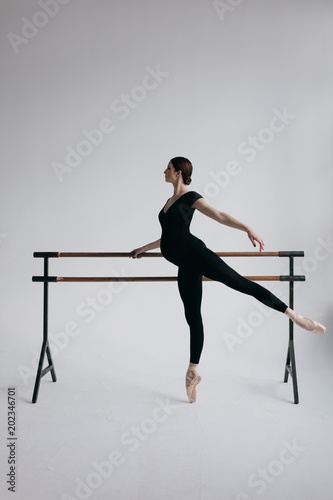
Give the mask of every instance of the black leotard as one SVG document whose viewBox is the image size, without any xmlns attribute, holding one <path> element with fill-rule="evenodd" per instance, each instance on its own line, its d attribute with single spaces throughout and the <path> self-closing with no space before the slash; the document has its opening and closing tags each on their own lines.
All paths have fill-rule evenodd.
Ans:
<svg viewBox="0 0 333 500">
<path fill-rule="evenodd" d="M 169 208 L 165 214 L 164 211 L 165 205 L 159 214 L 159 220 L 162 226 L 161 247 L 161 252 L 166 259 L 178 266 L 182 266 L 187 264 L 197 245 L 204 243 L 189 232 L 189 228 L 195 209 L 190 207 L 199 199 L 203 196 L 193 191 L 189 191 L 177 199 Z"/>
<path fill-rule="evenodd" d="M 254 297 L 269 307 L 284 313 L 288 306 L 268 290 L 260 285 L 241 276 L 212 251 L 208 249 L 203 241 L 191 234 L 190 225 L 195 209 L 191 206 L 203 196 L 194 191 L 188 191 L 177 199 L 164 214 L 165 204 L 159 214 L 159 220 L 162 228 L 161 245 L 161 251 L 164 257 L 178 267 L 178 286 L 181 297 L 184 304 L 185 316 L 190 328 L 190 362 L 199 363 L 204 337 L 201 314 L 202 284 L 202 276 L 221 282 L 234 289 Z"/>
</svg>

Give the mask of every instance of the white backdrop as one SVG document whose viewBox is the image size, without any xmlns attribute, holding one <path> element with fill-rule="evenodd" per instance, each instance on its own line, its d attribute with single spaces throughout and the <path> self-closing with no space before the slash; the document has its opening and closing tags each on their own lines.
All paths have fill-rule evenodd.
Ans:
<svg viewBox="0 0 333 500">
<path fill-rule="evenodd" d="M 157 214 L 172 192 L 162 173 L 172 156 L 188 156 L 194 167 L 191 189 L 199 192 L 215 207 L 252 226 L 265 241 L 265 250 L 304 250 L 306 258 L 297 260 L 297 273 L 307 275 L 307 281 L 296 286 L 295 310 L 327 325 L 328 335 L 318 338 L 296 330 L 296 350 L 302 372 L 311 372 L 319 385 L 324 374 L 331 377 L 333 307 L 332 296 L 333 245 L 332 164 L 333 4 L 327 0 L 259 0 L 214 2 L 199 0 L 90 0 L 1 0 L 2 121 L 0 254 L 1 260 L 2 355 L 8 383 L 19 385 L 29 401 L 41 339 L 42 285 L 31 282 L 31 275 L 42 274 L 42 261 L 32 258 L 33 251 L 128 251 L 161 237 Z M 188 360 L 189 337 L 176 284 L 135 284 L 109 286 L 100 284 L 50 284 L 50 327 L 57 364 L 75 359 L 82 348 L 98 350 L 98 331 L 109 331 L 110 351 L 114 341 L 132 353 L 150 355 L 151 359 L 184 367 Z M 258 308 L 255 301 L 215 283 L 204 284 L 203 314 L 207 337 L 201 361 L 207 372 L 220 362 L 239 373 L 254 370 L 257 365 L 282 371 L 287 345 L 287 320 L 282 315 Z M 57 260 L 50 261 L 50 275 L 175 274 L 176 268 L 162 259 L 123 260 Z M 253 251 L 245 233 L 229 229 L 196 212 L 191 230 L 215 251 Z M 226 260 L 242 274 L 282 274 L 288 271 L 288 259 Z M 287 298 L 287 284 L 267 284 L 269 288 Z M 77 335 L 68 335 L 70 321 Z M 227 334 L 239 340 L 231 346 Z"/>
</svg>

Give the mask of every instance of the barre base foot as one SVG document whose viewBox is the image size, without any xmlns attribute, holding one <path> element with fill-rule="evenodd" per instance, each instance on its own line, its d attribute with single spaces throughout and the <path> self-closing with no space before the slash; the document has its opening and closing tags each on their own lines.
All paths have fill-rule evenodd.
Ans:
<svg viewBox="0 0 333 500">
<path fill-rule="evenodd" d="M 284 383 L 287 383 L 289 375 L 290 375 L 293 383 L 294 403 L 297 404 L 299 403 L 298 387 L 297 383 L 296 366 L 294 348 L 293 341 L 289 339 L 289 344 L 287 354 L 284 377 Z"/>
<path fill-rule="evenodd" d="M 33 394 L 32 403 L 36 403 L 37 402 L 40 384 L 41 379 L 46 373 L 51 372 L 51 377 L 53 382 L 57 382 L 57 379 L 51 354 L 48 341 L 47 340 L 43 342 L 39 362 L 38 367 Z M 44 360 L 45 358 L 45 354 L 46 354 L 49 365 L 43 369 Z"/>
</svg>

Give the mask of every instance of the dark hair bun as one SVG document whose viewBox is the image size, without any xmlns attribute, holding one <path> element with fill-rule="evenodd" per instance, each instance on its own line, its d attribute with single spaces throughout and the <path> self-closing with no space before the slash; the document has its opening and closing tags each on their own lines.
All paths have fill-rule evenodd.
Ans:
<svg viewBox="0 0 333 500">
<path fill-rule="evenodd" d="M 180 170 L 182 174 L 182 178 L 185 185 L 189 185 L 191 182 L 191 177 L 193 169 L 192 164 L 187 158 L 181 157 L 176 157 L 171 160 L 170 160 L 176 171 Z"/>
</svg>

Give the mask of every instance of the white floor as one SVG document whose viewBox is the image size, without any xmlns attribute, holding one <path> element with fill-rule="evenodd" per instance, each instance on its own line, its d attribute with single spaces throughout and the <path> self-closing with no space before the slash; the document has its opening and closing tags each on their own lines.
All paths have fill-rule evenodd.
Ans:
<svg viewBox="0 0 333 500">
<path fill-rule="evenodd" d="M 175 357 L 146 354 L 139 349 L 125 350 L 125 343 L 102 332 L 96 332 L 98 342 L 87 336 L 57 356 L 55 362 L 58 381 L 53 384 L 49 373 L 42 379 L 38 402 L 31 404 L 33 380 L 25 385 L 11 369 L 12 361 L 8 355 L 4 361 L 1 402 L 2 449 L 1 454 L 1 498 L 32 499 L 63 499 L 171 500 L 280 500 L 287 497 L 296 500 L 331 500 L 333 483 L 332 471 L 333 437 L 332 372 L 322 367 L 311 366 L 298 356 L 300 404 L 293 404 L 292 385 L 282 383 L 284 359 L 258 361 L 252 357 L 246 365 L 231 359 L 219 364 L 210 351 L 209 343 L 201 365 L 202 382 L 198 387 L 198 399 L 194 405 L 187 402 L 184 387 L 185 365 L 178 353 Z M 6 441 L 7 387 L 16 384 L 16 395 L 18 427 L 16 485 L 15 496 L 7 490 L 5 475 L 8 471 Z M 24 358 L 24 346 L 16 346 L 16 359 Z"/>
</svg>

